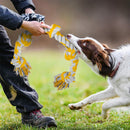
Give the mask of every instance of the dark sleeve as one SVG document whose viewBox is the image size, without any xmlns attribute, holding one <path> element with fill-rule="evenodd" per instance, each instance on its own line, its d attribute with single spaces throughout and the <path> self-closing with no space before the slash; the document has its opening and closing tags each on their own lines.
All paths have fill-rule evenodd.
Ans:
<svg viewBox="0 0 130 130">
<path fill-rule="evenodd" d="M 24 13 L 25 9 L 28 8 L 33 8 L 31 9 L 35 10 L 35 7 L 32 1 L 33 0 L 11 0 L 13 4 L 18 12 L 20 14 Z"/>
<path fill-rule="evenodd" d="M 20 27 L 23 21 L 23 19 L 20 15 L 5 7 L 0 5 L 0 25 L 2 25 L 10 29 L 15 30 Z"/>
</svg>

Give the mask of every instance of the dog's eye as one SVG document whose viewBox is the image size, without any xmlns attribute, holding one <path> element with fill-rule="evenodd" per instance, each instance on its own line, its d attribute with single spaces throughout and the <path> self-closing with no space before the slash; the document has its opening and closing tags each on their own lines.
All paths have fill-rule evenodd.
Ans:
<svg viewBox="0 0 130 130">
<path fill-rule="evenodd" d="M 84 41 L 83 46 L 86 46 L 86 42 L 85 43 Z"/>
</svg>

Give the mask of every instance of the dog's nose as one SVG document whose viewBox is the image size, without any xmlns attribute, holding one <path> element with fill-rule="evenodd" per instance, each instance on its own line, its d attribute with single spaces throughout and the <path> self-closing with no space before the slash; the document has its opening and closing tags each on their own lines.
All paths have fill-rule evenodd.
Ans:
<svg viewBox="0 0 130 130">
<path fill-rule="evenodd" d="M 67 34 L 67 39 L 70 39 L 71 37 L 71 35 L 69 34 Z"/>
</svg>

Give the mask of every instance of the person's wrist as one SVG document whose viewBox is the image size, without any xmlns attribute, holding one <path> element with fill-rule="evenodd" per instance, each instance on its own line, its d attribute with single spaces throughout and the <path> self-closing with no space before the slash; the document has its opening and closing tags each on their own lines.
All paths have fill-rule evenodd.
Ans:
<svg viewBox="0 0 130 130">
<path fill-rule="evenodd" d="M 25 13 L 30 14 L 31 13 L 35 13 L 33 9 L 29 8 L 27 8 L 26 10 L 25 8 Z"/>
<path fill-rule="evenodd" d="M 28 26 L 28 21 L 24 21 L 24 19 L 21 26 L 21 28 L 26 29 Z"/>
</svg>

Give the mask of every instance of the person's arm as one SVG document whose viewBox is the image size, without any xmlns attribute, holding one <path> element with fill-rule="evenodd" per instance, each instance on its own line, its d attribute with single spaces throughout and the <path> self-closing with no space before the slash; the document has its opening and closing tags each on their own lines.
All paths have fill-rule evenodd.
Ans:
<svg viewBox="0 0 130 130">
<path fill-rule="evenodd" d="M 33 0 L 11 0 L 11 1 L 18 12 L 19 14 L 26 13 L 28 12 L 24 12 L 27 10 L 25 9 L 31 9 L 30 14 L 31 12 L 31 11 L 35 10 L 35 7 L 33 2 L 31 1 Z M 33 13 L 33 12 L 32 11 L 32 13 Z"/>
<path fill-rule="evenodd" d="M 18 14 L 7 8 L 3 6 L 0 6 L 0 25 L 2 25 L 12 30 L 16 30 L 16 29 L 21 27 L 25 29 L 26 30 L 27 30 L 31 33 L 36 36 L 43 34 L 44 34 L 44 32 L 43 28 L 49 28 L 49 26 L 43 23 L 40 23 L 36 21 L 23 21 L 23 18 Z M 30 12 L 31 14 L 31 9 Z"/>
<path fill-rule="evenodd" d="M 1 5 L 0 6 L 0 24 L 10 29 L 15 30 L 18 28 L 20 28 L 23 22 L 23 18 L 18 14 L 11 10 Z M 11 0 L 14 5 L 16 9 L 20 14 L 23 13 L 34 13 L 35 7 L 32 1 L 33 0 Z"/>
<path fill-rule="evenodd" d="M 26 30 L 27 30 L 33 34 L 33 35 L 37 36 L 45 33 L 43 29 L 44 28 L 50 28 L 50 26 L 49 26 L 44 23 L 40 23 L 36 21 L 23 21 L 21 27 Z M 32 13 L 36 13 L 34 12 L 35 8 L 35 7 L 32 1 L 33 0 L 11 0 L 16 9 L 19 13 L 20 14 L 25 13 L 29 13 L 27 14 Z"/>
<path fill-rule="evenodd" d="M 0 25 L 2 25 L 10 29 L 15 30 L 18 28 L 20 28 L 22 24 L 23 20 L 23 19 L 20 15 L 9 9 L 5 7 L 0 5 Z"/>
</svg>

